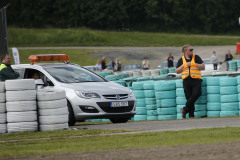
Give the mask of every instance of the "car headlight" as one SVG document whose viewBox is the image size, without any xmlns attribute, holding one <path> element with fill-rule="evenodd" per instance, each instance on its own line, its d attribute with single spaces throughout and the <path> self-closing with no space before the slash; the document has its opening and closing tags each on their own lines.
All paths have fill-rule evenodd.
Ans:
<svg viewBox="0 0 240 160">
<path fill-rule="evenodd" d="M 130 91 L 129 96 L 130 97 L 134 97 L 134 95 L 133 91 L 129 89 L 129 93 Z"/>
<path fill-rule="evenodd" d="M 88 99 L 95 98 L 101 98 L 97 93 L 85 91 L 75 91 L 76 93 L 79 97 Z"/>
</svg>

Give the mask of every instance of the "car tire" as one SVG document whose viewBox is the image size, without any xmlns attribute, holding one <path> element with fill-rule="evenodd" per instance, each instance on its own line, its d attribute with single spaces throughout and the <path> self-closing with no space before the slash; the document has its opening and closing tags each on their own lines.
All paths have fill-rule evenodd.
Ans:
<svg viewBox="0 0 240 160">
<path fill-rule="evenodd" d="M 6 103 L 0 103 L 0 113 L 5 113 L 6 111 Z"/>
<path fill-rule="evenodd" d="M 64 124 L 59 124 L 45 125 L 39 125 L 39 130 L 42 131 L 50 131 L 57 130 L 61 130 L 69 128 L 68 123 L 62 123 Z"/>
<path fill-rule="evenodd" d="M 6 113 L 0 113 L 0 124 L 6 123 L 7 121 Z"/>
<path fill-rule="evenodd" d="M 4 124 L 0 124 L 0 134 L 8 133 L 7 132 L 7 124 L 6 123 Z"/>
<path fill-rule="evenodd" d="M 27 90 L 35 90 L 36 85 L 35 84 L 35 80 L 33 79 L 19 79 L 17 80 L 6 80 L 5 85 L 6 90 L 9 91 Z"/>
<path fill-rule="evenodd" d="M 4 93 L 5 91 L 5 82 L 0 82 L 0 93 Z"/>
<path fill-rule="evenodd" d="M 7 123 L 7 129 L 8 133 L 20 132 L 29 131 L 38 131 L 38 123 L 36 122 L 17 122 L 15 123 Z"/>
<path fill-rule="evenodd" d="M 128 122 L 128 120 L 132 119 L 129 117 L 125 118 L 110 118 L 110 121 L 113 123 L 124 123 Z"/>
<path fill-rule="evenodd" d="M 5 103 L 6 101 L 6 93 L 0 93 L 0 103 Z"/>
<path fill-rule="evenodd" d="M 32 111 L 36 111 L 37 106 L 36 101 L 17 101 L 15 102 L 6 102 L 6 108 L 7 112 L 17 112 Z"/>
<path fill-rule="evenodd" d="M 6 98 L 7 102 L 20 101 L 31 101 L 36 100 L 36 90 L 25 90 L 21 91 L 6 91 Z"/>
<path fill-rule="evenodd" d="M 74 126 L 76 122 L 75 116 L 73 110 L 73 109 L 69 101 L 67 101 L 68 111 L 68 122 L 69 126 Z"/>
<path fill-rule="evenodd" d="M 67 106 L 65 107 L 53 109 L 40 109 L 39 108 L 38 113 L 40 116 L 44 116 L 57 115 L 68 115 L 68 110 Z"/>
<path fill-rule="evenodd" d="M 37 121 L 37 112 L 35 111 L 28 111 L 26 112 L 7 112 L 7 122 L 10 123 L 25 122 L 32 122 Z"/>
<path fill-rule="evenodd" d="M 67 106 L 67 102 L 66 98 L 58 100 L 44 101 L 38 101 L 38 108 L 41 109 L 54 109 L 61 108 L 65 106 Z M 59 107 L 60 106 L 62 107 Z"/>
<path fill-rule="evenodd" d="M 62 99 L 66 98 L 66 95 L 64 90 L 62 89 L 56 89 L 46 88 L 48 89 L 44 89 L 38 90 L 37 95 L 37 100 L 40 101 L 49 101 Z"/>
<path fill-rule="evenodd" d="M 52 115 L 50 116 L 39 116 L 39 124 L 41 125 L 45 125 L 60 124 L 67 123 L 68 121 L 68 115 Z"/>
</svg>

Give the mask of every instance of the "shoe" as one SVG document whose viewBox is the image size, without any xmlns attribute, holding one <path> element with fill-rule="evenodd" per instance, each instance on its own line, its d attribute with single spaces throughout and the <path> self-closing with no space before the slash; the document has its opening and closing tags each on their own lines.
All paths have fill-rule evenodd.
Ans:
<svg viewBox="0 0 240 160">
<path fill-rule="evenodd" d="M 182 114 L 182 118 L 185 119 L 186 118 L 186 114 L 183 108 L 180 109 L 180 110 Z"/>
</svg>

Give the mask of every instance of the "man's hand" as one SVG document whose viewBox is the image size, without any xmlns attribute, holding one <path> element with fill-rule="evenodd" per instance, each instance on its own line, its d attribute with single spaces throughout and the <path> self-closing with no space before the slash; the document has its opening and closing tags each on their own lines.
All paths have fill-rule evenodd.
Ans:
<svg viewBox="0 0 240 160">
<path fill-rule="evenodd" d="M 190 67 L 191 66 L 191 62 L 187 62 L 187 66 Z"/>
<path fill-rule="evenodd" d="M 200 70 L 205 70 L 205 64 L 204 63 L 200 64 L 196 63 L 196 65 L 199 69 Z"/>
</svg>

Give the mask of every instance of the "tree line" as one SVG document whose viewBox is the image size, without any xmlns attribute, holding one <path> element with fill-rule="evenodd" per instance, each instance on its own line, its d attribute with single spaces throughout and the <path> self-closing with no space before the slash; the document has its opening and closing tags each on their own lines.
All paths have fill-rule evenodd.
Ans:
<svg viewBox="0 0 240 160">
<path fill-rule="evenodd" d="M 85 27 L 94 29 L 113 30 L 129 30 L 152 31 L 180 31 L 198 33 L 224 33 L 239 32 L 240 28 L 238 18 L 240 15 L 240 0 L 9 0 L 11 4 L 7 11 L 8 25 L 16 27 L 36 28 L 55 27 L 53 28 Z"/>
</svg>

